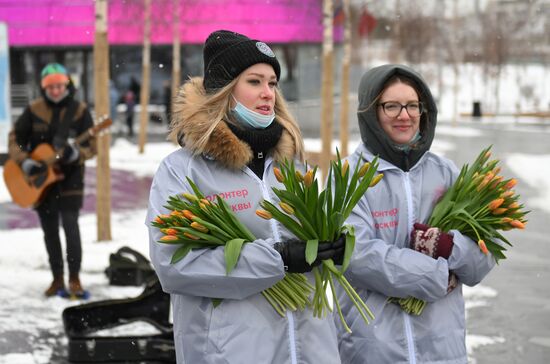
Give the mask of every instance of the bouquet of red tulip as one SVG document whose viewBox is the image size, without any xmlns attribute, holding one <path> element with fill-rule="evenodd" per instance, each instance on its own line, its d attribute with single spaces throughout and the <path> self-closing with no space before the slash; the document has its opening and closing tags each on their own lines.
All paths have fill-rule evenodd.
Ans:
<svg viewBox="0 0 550 364">
<path fill-rule="evenodd" d="M 498 242 L 513 246 L 500 232 L 512 229 L 524 229 L 526 222 L 525 215 L 529 212 L 524 210 L 524 205 L 519 202 L 519 196 L 512 189 L 517 183 L 516 178 L 505 179 L 499 174 L 502 168 L 498 167 L 499 160 L 489 160 L 491 156 L 490 146 L 481 152 L 470 168 L 467 164 L 463 166 L 459 175 L 455 182 L 436 205 L 428 222 L 430 226 L 436 227 L 446 232 L 454 229 L 476 241 L 483 254 L 491 253 L 497 262 L 506 258 L 504 253 L 507 249 Z M 426 302 L 411 297 L 402 299 L 390 297 L 390 301 L 399 303 L 405 311 L 418 315 L 422 312 Z"/>
<path fill-rule="evenodd" d="M 346 330 L 351 332 L 343 317 L 335 290 L 335 280 L 339 283 L 358 310 L 365 322 L 369 324 L 369 318 L 374 319 L 373 314 L 347 280 L 343 274 L 348 267 L 355 244 L 353 227 L 344 225 L 344 222 L 367 189 L 378 183 L 383 176 L 382 174 L 375 175 L 378 164 L 377 159 L 361 166 L 358 163 L 354 170 L 350 171 L 348 161 L 342 162 L 337 151 L 338 159 L 331 162 L 326 188 L 320 192 L 316 176 L 317 166 L 309 170 L 306 164 L 306 172 L 303 176 L 296 168 L 293 162 L 284 161 L 279 168 L 274 168 L 275 178 L 284 185 L 284 189 L 271 188 L 280 200 L 278 206 L 265 200 L 260 205 L 265 209 L 256 211 L 260 217 L 276 219 L 298 238 L 306 242 L 306 261 L 310 264 L 316 260 L 319 241 L 334 241 L 343 234 L 346 234 L 345 252 L 341 268 L 337 268 L 331 258 L 312 269 L 315 279 L 315 290 L 313 300 L 313 311 L 315 316 L 320 317 L 332 310 L 326 292 L 329 287 L 332 293 L 333 303 Z"/>
<path fill-rule="evenodd" d="M 157 216 L 151 224 L 156 227 L 164 234 L 158 242 L 165 244 L 174 244 L 179 246 L 172 256 L 171 263 L 175 263 L 182 259 L 193 249 L 213 248 L 223 246 L 226 266 L 226 272 L 228 276 L 237 264 L 243 244 L 254 241 L 255 237 L 245 225 L 241 223 L 230 207 L 220 196 L 216 196 L 216 201 L 209 201 L 192 181 L 188 178 L 188 182 L 195 194 L 185 193 L 169 197 L 166 207 L 171 210 L 170 214 L 162 214 Z M 287 309 L 293 311 L 304 308 L 310 304 L 309 297 L 314 288 L 303 274 L 292 273 L 285 275 L 284 279 L 261 293 L 280 315 L 284 316 Z M 216 307 L 222 301 L 218 299 L 212 301 Z"/>
</svg>

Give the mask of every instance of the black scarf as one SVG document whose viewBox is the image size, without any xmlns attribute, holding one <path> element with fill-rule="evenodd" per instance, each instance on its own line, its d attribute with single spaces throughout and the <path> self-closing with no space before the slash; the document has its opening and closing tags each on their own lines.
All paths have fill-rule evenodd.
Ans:
<svg viewBox="0 0 550 364">
<path fill-rule="evenodd" d="M 246 129 L 228 122 L 227 124 L 233 133 L 241 140 L 248 144 L 252 150 L 253 154 L 253 159 L 249 162 L 248 167 L 262 180 L 264 169 L 265 159 L 268 154 L 277 144 L 282 134 L 283 128 L 276 120 L 270 124 L 271 125 L 264 129 Z"/>
</svg>

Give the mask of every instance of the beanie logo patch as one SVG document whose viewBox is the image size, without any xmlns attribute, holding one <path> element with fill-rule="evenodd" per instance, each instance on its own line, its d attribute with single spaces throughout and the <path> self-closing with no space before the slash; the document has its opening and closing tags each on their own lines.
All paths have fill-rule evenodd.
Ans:
<svg viewBox="0 0 550 364">
<path fill-rule="evenodd" d="M 259 51 L 265 55 L 269 57 L 275 57 L 275 55 L 269 46 L 263 42 L 258 41 L 257 43 L 256 41 L 256 46 Z"/>
</svg>

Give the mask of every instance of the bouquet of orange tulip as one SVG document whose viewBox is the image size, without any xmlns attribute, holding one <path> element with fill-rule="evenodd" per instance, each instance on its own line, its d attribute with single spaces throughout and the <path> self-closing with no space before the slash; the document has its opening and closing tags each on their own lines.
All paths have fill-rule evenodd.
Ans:
<svg viewBox="0 0 550 364">
<path fill-rule="evenodd" d="M 526 222 L 525 216 L 528 212 L 523 209 L 524 205 L 519 202 L 519 197 L 512 188 L 517 184 L 516 179 L 505 179 L 499 174 L 502 168 L 498 167 L 499 160 L 489 160 L 491 156 L 490 146 L 482 151 L 470 168 L 467 163 L 462 168 L 458 178 L 436 205 L 429 220 L 428 224 L 447 232 L 454 229 L 476 241 L 483 254 L 491 253 L 497 262 L 506 258 L 504 253 L 507 249 L 498 242 L 513 246 L 500 232 L 512 229 L 524 229 Z M 390 297 L 390 301 L 399 303 L 405 311 L 418 315 L 422 312 L 426 302 L 411 297 L 402 299 Z"/>
<path fill-rule="evenodd" d="M 371 163 L 356 166 L 354 170 L 350 171 L 348 161 L 342 162 L 338 153 L 338 160 L 331 162 L 326 188 L 320 194 L 316 174 L 317 166 L 309 170 L 306 164 L 306 171 L 304 175 L 296 169 L 293 162 L 286 161 L 278 168 L 274 168 L 275 178 L 284 185 L 285 189 L 271 188 L 280 200 L 278 206 L 265 200 L 260 204 L 265 210 L 258 210 L 257 214 L 265 219 L 273 218 L 280 222 L 299 239 L 306 242 L 306 261 L 310 264 L 316 260 L 319 241 L 334 241 L 343 234 L 346 234 L 345 252 L 341 268 L 337 268 L 331 258 L 312 269 L 315 279 L 315 290 L 313 300 L 313 311 L 315 316 L 320 317 L 332 310 L 326 293 L 329 286 L 332 293 L 333 303 L 346 330 L 351 332 L 343 317 L 336 293 L 334 279 L 338 282 L 351 300 L 366 323 L 375 317 L 347 280 L 343 274 L 348 267 L 355 244 L 355 238 L 352 226 L 344 225 L 344 222 L 367 189 L 380 181 L 382 174 L 375 175 L 378 165 L 377 158 Z"/>
<path fill-rule="evenodd" d="M 238 261 L 243 244 L 254 241 L 255 237 L 245 225 L 241 223 L 228 204 L 220 197 L 216 195 L 217 201 L 209 201 L 188 177 L 188 181 L 195 194 L 186 193 L 169 197 L 166 207 L 171 210 L 170 214 L 159 214 L 151 224 L 159 229 L 164 234 L 158 242 L 165 244 L 174 244 L 179 246 L 172 256 L 171 263 L 175 263 L 182 259 L 193 249 L 214 248 L 224 245 L 224 251 L 227 275 L 231 273 Z M 280 315 L 284 317 L 286 309 L 293 311 L 303 309 L 310 304 L 309 297 L 314 288 L 303 274 L 285 274 L 285 278 L 261 293 Z M 222 301 L 218 299 L 212 301 L 216 307 Z"/>
</svg>

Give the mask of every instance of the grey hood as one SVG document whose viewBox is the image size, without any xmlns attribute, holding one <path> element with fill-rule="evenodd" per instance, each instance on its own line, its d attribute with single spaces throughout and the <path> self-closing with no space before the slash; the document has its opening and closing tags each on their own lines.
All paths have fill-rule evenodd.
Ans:
<svg viewBox="0 0 550 364">
<path fill-rule="evenodd" d="M 426 83 L 420 75 L 409 67 L 402 65 L 388 64 L 373 68 L 365 73 L 360 82 L 358 96 L 359 101 L 358 112 L 359 127 L 363 143 L 369 151 L 405 171 L 414 166 L 425 152 L 429 150 L 434 137 L 437 120 L 437 107 L 434 99 Z M 421 116 L 420 127 L 421 138 L 414 148 L 407 152 L 397 149 L 381 127 L 377 119 L 377 108 L 372 105 L 384 87 L 386 81 L 396 75 L 402 75 L 414 81 L 419 91 L 419 97 L 426 110 Z"/>
</svg>

